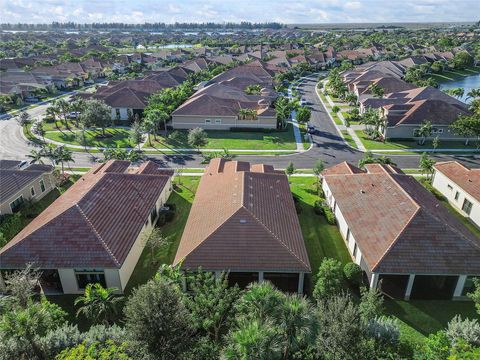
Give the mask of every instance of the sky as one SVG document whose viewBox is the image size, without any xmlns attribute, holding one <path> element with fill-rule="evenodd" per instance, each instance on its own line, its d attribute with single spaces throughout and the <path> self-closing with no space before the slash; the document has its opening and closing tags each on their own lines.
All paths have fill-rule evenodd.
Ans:
<svg viewBox="0 0 480 360">
<path fill-rule="evenodd" d="M 161 0 L 0 0 L 0 23 L 49 23 L 53 21 L 65 22 L 70 21 L 79 23 L 108 22 L 140 23 L 149 22 L 238 22 L 243 21 L 258 22 L 305 23 L 312 24 L 316 23 L 401 22 L 456 22 L 480 20 L 480 0 L 307 0 L 179 0 L 173 1 Z"/>
</svg>

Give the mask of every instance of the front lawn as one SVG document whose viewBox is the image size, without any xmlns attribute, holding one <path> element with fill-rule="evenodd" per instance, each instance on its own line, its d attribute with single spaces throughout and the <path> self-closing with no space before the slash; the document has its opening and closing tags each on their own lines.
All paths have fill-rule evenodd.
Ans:
<svg viewBox="0 0 480 360">
<path fill-rule="evenodd" d="M 417 141 L 414 140 L 410 141 L 388 141 L 388 140 L 384 142 L 370 139 L 364 132 L 363 130 L 355 130 L 356 134 L 360 139 L 367 150 L 405 150 L 418 149 L 433 150 L 432 140 L 427 140 L 424 145 L 419 145 Z M 436 150 L 445 149 L 451 149 L 474 150 L 476 149 L 474 142 L 470 142 L 468 146 L 465 145 L 463 141 L 444 141 L 440 140 L 440 143 Z"/>
<path fill-rule="evenodd" d="M 176 213 L 172 222 L 167 223 L 161 227 L 163 235 L 169 239 L 169 245 L 157 251 L 155 255 L 155 260 L 157 265 L 152 265 L 152 261 L 149 249 L 145 248 L 132 274 L 125 290 L 125 293 L 128 294 L 137 286 L 145 283 L 154 276 L 161 264 L 171 264 L 173 261 L 192 205 L 196 190 L 201 177 L 191 177 L 184 176 L 176 178 L 174 182 L 176 185 L 169 198 L 167 203 L 172 203 L 176 205 Z M 181 185 L 178 184 L 181 180 Z"/>
<path fill-rule="evenodd" d="M 208 137 L 208 143 L 202 148 L 213 149 L 224 149 L 257 150 L 296 150 L 296 143 L 293 131 L 293 126 L 289 123 L 287 131 L 277 131 L 275 130 L 263 132 L 244 131 L 240 132 L 234 131 L 207 131 Z M 160 148 L 185 149 L 193 148 L 187 143 L 188 131 L 181 130 L 177 130 L 179 135 L 176 141 L 162 137 L 157 135 L 157 141 L 154 141 L 153 135 L 151 138 L 152 142 L 152 146 L 147 142 L 144 149 L 155 147 Z"/>
<path fill-rule="evenodd" d="M 101 129 L 95 130 L 87 130 L 86 132 L 87 146 L 100 147 L 121 147 L 125 148 L 132 147 L 129 138 L 129 130 L 122 128 L 106 128 L 106 134 L 110 137 L 102 138 L 97 137 L 102 135 Z M 44 138 L 71 145 L 81 145 L 75 135 L 81 132 L 79 131 L 70 131 L 59 131 L 47 132 Z"/>
</svg>

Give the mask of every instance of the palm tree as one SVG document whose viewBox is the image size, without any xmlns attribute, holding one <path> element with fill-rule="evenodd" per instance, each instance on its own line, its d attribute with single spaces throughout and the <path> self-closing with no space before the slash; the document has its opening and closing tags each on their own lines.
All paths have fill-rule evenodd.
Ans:
<svg viewBox="0 0 480 360">
<path fill-rule="evenodd" d="M 56 104 L 56 101 L 53 101 L 50 106 L 46 109 L 46 115 L 49 117 L 54 119 L 55 125 L 58 129 L 57 120 L 57 116 L 59 113 L 59 109 Z"/>
<path fill-rule="evenodd" d="M 62 175 L 64 175 L 64 163 L 67 162 L 67 166 L 69 162 L 74 162 L 73 155 L 72 151 L 69 150 L 62 146 L 61 146 L 54 150 L 55 154 L 55 161 L 60 162 L 61 164 Z"/>
<path fill-rule="evenodd" d="M 480 88 L 476 89 L 471 89 L 467 94 L 466 100 L 467 99 L 472 98 L 476 99 L 474 98 L 480 98 Z"/>
<path fill-rule="evenodd" d="M 433 129 L 432 125 L 430 121 L 424 121 L 420 128 L 417 131 L 417 136 L 420 136 L 421 138 L 420 145 L 424 145 L 425 143 L 426 138 L 431 135 Z"/>
<path fill-rule="evenodd" d="M 121 301 L 123 297 L 115 296 L 114 292 L 118 290 L 117 288 L 104 288 L 100 283 L 95 283 L 93 284 L 88 284 L 85 289 L 84 295 L 79 297 L 75 301 L 75 306 L 81 305 L 76 314 L 77 317 L 82 314 L 88 319 L 96 323 L 100 322 L 108 326 L 112 321 L 112 315 L 117 314 L 117 304 Z"/>
<path fill-rule="evenodd" d="M 30 164 L 41 163 L 39 164 L 44 164 L 43 160 L 42 159 L 45 155 L 45 154 L 43 150 L 44 149 L 38 150 L 32 149 L 34 150 L 31 150 L 30 154 L 26 155 L 27 157 L 31 159 L 30 162 Z"/>
<path fill-rule="evenodd" d="M 279 314 L 277 319 L 280 325 L 282 337 L 283 359 L 289 359 L 290 354 L 292 351 L 296 351 L 302 348 L 307 344 L 312 342 L 316 337 L 318 326 L 318 322 L 314 313 L 314 306 L 305 298 L 297 294 L 290 294 L 285 296 L 284 300 L 281 304 Z"/>
</svg>

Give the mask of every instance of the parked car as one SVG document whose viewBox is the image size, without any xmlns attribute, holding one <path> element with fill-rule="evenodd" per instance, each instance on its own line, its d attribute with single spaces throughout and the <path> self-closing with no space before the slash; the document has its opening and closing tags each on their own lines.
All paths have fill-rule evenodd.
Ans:
<svg viewBox="0 0 480 360">
<path fill-rule="evenodd" d="M 308 123 L 307 124 L 307 133 L 312 134 L 314 134 L 316 131 L 315 127 L 312 124 Z"/>
<path fill-rule="evenodd" d="M 307 101 L 306 100 L 302 98 L 299 103 L 301 107 L 305 107 L 303 106 L 307 105 Z"/>
<path fill-rule="evenodd" d="M 75 112 L 70 112 L 69 116 L 68 114 L 69 118 L 74 118 L 76 119 L 80 114 L 80 112 L 76 111 L 78 112 L 73 111 Z"/>
</svg>

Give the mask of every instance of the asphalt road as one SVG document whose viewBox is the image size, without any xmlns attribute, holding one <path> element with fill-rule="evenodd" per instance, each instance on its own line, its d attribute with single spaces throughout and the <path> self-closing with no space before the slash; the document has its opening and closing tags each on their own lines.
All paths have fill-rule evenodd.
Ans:
<svg viewBox="0 0 480 360">
<path fill-rule="evenodd" d="M 316 81 L 307 79 L 298 89 L 302 96 L 309 103 L 312 110 L 311 122 L 317 130 L 312 138 L 313 146 L 309 151 L 299 154 L 271 156 L 251 155 L 242 155 L 235 158 L 239 160 L 243 160 L 255 163 L 263 163 L 272 165 L 276 168 L 285 168 L 291 160 L 297 168 L 312 168 L 317 159 L 322 159 L 327 167 L 345 161 L 355 164 L 363 157 L 363 153 L 346 145 L 328 116 L 315 91 Z M 24 137 L 21 128 L 13 118 L 8 120 L 0 120 L 0 159 L 9 159 L 24 160 L 26 156 L 37 145 L 29 143 Z M 166 167 L 202 167 L 202 157 L 198 155 L 181 155 L 160 154 L 147 156 L 149 160 L 153 160 Z M 469 166 L 480 167 L 480 155 L 432 155 L 436 161 L 446 161 L 455 159 Z M 89 154 L 75 151 L 74 155 L 75 163 L 70 166 L 77 167 L 87 167 L 96 161 L 96 157 L 103 159 L 101 153 Z M 392 160 L 401 168 L 418 168 L 419 155 L 391 155 Z M 28 111 L 33 118 L 40 116 L 44 113 L 48 105 L 41 105 Z"/>
</svg>

